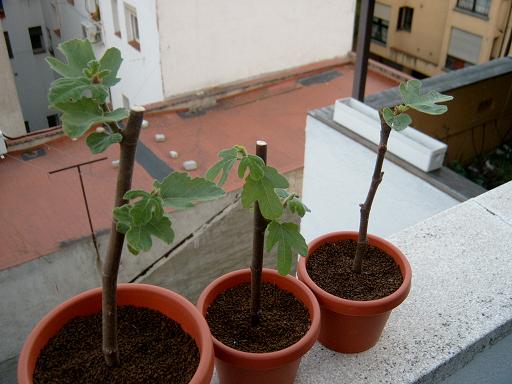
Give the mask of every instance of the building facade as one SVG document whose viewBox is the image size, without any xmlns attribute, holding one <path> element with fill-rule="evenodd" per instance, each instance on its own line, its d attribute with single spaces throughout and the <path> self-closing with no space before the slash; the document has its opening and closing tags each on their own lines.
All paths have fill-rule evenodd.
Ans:
<svg viewBox="0 0 512 384">
<path fill-rule="evenodd" d="M 50 83 L 54 80 L 54 76 L 44 59 L 53 52 L 52 32 L 43 12 L 43 2 L 39 0 L 3 0 L 0 4 L 0 13 L 3 32 L 3 40 L 0 46 L 1 75 L 9 84 L 13 78 L 16 86 L 16 93 L 9 85 L 1 91 L 10 104 L 17 104 L 22 113 L 21 122 L 19 115 L 11 115 L 16 122 L 12 122 L 16 129 L 9 126 L 1 128 L 8 136 L 17 137 L 30 132 L 58 125 L 58 116 L 56 112 L 48 109 L 47 94 Z M 5 105 L 0 104 L 3 114 Z"/>
<path fill-rule="evenodd" d="M 375 5 L 372 27 L 372 37 L 370 49 L 373 58 L 419 78 L 436 75 L 448 71 L 486 62 L 493 59 L 509 55 L 511 51 L 512 7 L 512 0 L 437 0 L 433 1 L 417 0 L 378 0 Z"/>
<path fill-rule="evenodd" d="M 350 38 L 352 33 L 355 8 L 355 1 L 339 1 L 291 0 L 281 1 L 263 0 L 257 3 L 249 0 L 232 1 L 228 0 L 187 2 L 172 0 L 99 0 L 106 46 L 117 46 L 125 59 L 121 72 L 124 81 L 112 90 L 112 99 L 114 106 L 133 104 L 147 104 L 221 85 L 248 79 L 273 72 L 345 55 L 350 51 Z"/>
<path fill-rule="evenodd" d="M 48 110 L 46 97 L 49 85 L 54 77 L 44 60 L 49 54 L 63 59 L 57 48 L 59 42 L 75 38 L 85 38 L 91 41 L 98 56 L 111 47 L 119 48 L 124 59 L 119 75 L 124 80 L 111 89 L 111 100 L 114 107 L 152 104 L 180 95 L 192 94 L 202 90 L 324 60 L 345 56 L 350 52 L 355 10 L 355 0 L 338 1 L 294 0 L 275 1 L 265 0 L 255 3 L 250 0 L 186 1 L 168 0 L 0 0 L 6 48 L 0 53 L 9 56 L 27 132 L 58 124 L 58 115 L 53 111 Z"/>
<path fill-rule="evenodd" d="M 2 117 L 0 120 L 0 131 L 7 136 L 12 137 L 18 137 L 24 135 L 26 131 L 19 101 L 13 72 L 11 67 L 10 56 L 7 46 L 4 40 L 0 38 L 0 82 L 2 85 L 2 92 L 0 92 L 0 111 L 2 111 Z M 0 22 L 0 33 L 6 33 L 2 30 L 2 26 Z"/>
</svg>

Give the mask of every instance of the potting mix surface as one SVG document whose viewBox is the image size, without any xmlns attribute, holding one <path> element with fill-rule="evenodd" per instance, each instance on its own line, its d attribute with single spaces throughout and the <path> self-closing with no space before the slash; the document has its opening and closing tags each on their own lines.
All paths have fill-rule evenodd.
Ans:
<svg viewBox="0 0 512 384">
<path fill-rule="evenodd" d="M 245 283 L 227 290 L 220 294 L 209 307 L 206 315 L 206 319 L 213 335 L 220 341 L 230 347 L 241 351 L 257 353 L 272 352 L 280 350 L 292 345 L 302 338 L 309 328 L 311 323 L 308 309 L 289 292 L 279 289 L 276 285 L 268 283 L 262 283 L 261 316 L 259 325 L 251 327 L 250 300 L 250 283 Z"/>
<path fill-rule="evenodd" d="M 378 248 L 369 245 L 367 254 L 362 263 L 362 270 L 360 274 L 352 272 L 352 264 L 356 250 L 357 242 L 353 240 L 339 240 L 334 242 L 321 245 L 309 256 L 306 266 L 310 278 L 321 288 L 325 291 L 341 298 L 359 301 L 365 301 L 378 299 L 388 296 L 399 288 L 403 281 L 402 275 L 399 267 L 391 257 Z"/>
<path fill-rule="evenodd" d="M 34 374 L 34 383 L 50 383 L 54 384 L 67 383 L 165 383 L 182 384 L 189 383 L 199 364 L 199 351 L 192 337 L 184 332 L 179 324 L 160 313 L 146 308 L 138 308 L 131 306 L 118 307 L 118 339 L 121 361 L 121 367 L 109 368 L 105 363 L 102 351 L 101 314 L 73 319 L 53 338 L 41 352 Z"/>
</svg>

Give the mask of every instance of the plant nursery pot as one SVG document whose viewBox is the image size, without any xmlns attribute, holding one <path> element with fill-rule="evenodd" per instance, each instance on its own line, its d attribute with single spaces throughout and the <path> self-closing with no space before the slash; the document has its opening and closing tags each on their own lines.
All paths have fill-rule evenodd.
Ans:
<svg viewBox="0 0 512 384">
<path fill-rule="evenodd" d="M 281 289 L 290 292 L 309 309 L 311 323 L 310 328 L 298 342 L 282 350 L 266 353 L 253 353 L 240 351 L 227 346 L 213 336 L 213 341 L 216 359 L 216 367 L 221 384 L 284 384 L 293 383 L 302 357 L 313 345 L 317 339 L 320 325 L 320 308 L 315 297 L 306 285 L 291 276 L 280 276 L 276 271 L 269 269 L 263 269 L 262 281 L 274 284 Z M 202 314 L 206 315 L 208 308 L 218 295 L 228 289 L 243 283 L 250 282 L 251 276 L 250 269 L 243 269 L 226 274 L 213 281 L 202 293 L 198 300 L 197 306 Z"/>
<path fill-rule="evenodd" d="M 321 244 L 342 240 L 352 239 L 357 241 L 358 232 L 346 231 L 329 233 L 315 239 L 309 244 L 307 257 L 300 259 L 297 270 L 298 278 L 310 288 L 318 299 L 321 309 L 321 326 L 319 338 L 319 342 L 331 350 L 343 353 L 356 353 L 364 351 L 372 347 L 378 342 L 391 311 L 405 300 L 410 290 L 412 273 L 409 263 L 401 251 L 391 243 L 377 236 L 368 235 L 369 244 L 379 248 L 392 257 L 399 267 L 404 280 L 395 292 L 381 299 L 365 301 L 356 301 L 339 298 L 321 289 L 309 276 L 306 267 L 307 259 Z"/>
<path fill-rule="evenodd" d="M 199 366 L 189 384 L 209 384 L 213 375 L 214 359 L 213 346 L 208 325 L 197 309 L 187 300 L 176 293 L 160 287 L 142 284 L 119 284 L 117 292 L 118 306 L 129 305 L 152 309 L 160 312 L 180 324 L 184 331 L 194 339 L 199 350 L 200 356 Z M 75 296 L 59 305 L 46 315 L 35 327 L 29 335 L 22 349 L 18 362 L 17 375 L 19 384 L 27 384 L 32 383 L 33 374 L 40 351 L 47 343 L 67 322 L 78 316 L 92 315 L 100 312 L 102 304 L 101 288 L 95 288 Z"/>
</svg>

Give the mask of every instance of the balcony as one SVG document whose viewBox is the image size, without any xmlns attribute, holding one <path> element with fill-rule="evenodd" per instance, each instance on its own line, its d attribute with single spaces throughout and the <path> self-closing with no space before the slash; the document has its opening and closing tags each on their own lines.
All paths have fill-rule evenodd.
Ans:
<svg viewBox="0 0 512 384">
<path fill-rule="evenodd" d="M 443 167 L 432 171 L 421 170 L 397 155 L 390 154 L 385 167 L 386 175 L 377 199 L 370 231 L 387 237 L 402 249 L 413 267 L 413 287 L 409 298 L 395 311 L 379 344 L 369 351 L 356 355 L 336 354 L 318 345 L 304 357 L 296 384 L 334 383 L 341 380 L 354 383 L 385 383 L 438 382 L 447 378 L 496 342 L 512 332 L 512 292 L 506 271 L 511 270 L 512 182 L 487 192 Z M 215 106 L 194 114 L 171 111 L 148 114 L 149 127 L 143 130 L 134 185 L 148 185 L 153 178 L 181 166 L 181 160 L 193 156 L 201 160 L 197 174 L 202 173 L 220 148 L 234 143 L 220 142 L 223 137 L 235 137 L 250 148 L 255 136 L 264 135 L 269 143 L 269 160 L 289 177 L 294 190 L 303 192 L 305 201 L 314 213 L 302 221 L 303 233 L 309 241 L 323 231 L 357 228 L 358 205 L 368 182 L 376 145 L 333 120 L 333 99 L 349 95 L 353 69 L 350 63 L 332 64 L 300 74 L 282 76 L 280 80 L 243 86 L 253 91 L 232 97 L 217 96 Z M 10 225 L 0 234 L 4 248 L 0 278 L 2 303 L 6 303 L 14 312 L 0 313 L 1 353 L 0 376 L 12 371 L 21 342 L 35 322 L 50 308 L 75 293 L 99 284 L 96 256 L 83 210 L 83 202 L 75 173 L 47 176 L 57 164 L 63 165 L 91 158 L 81 143 L 58 140 L 39 144 L 44 149 L 34 158 L 22 160 L 22 152 L 11 151 L 0 169 L 3 181 L 0 191 Z M 229 194 L 224 199 L 196 207 L 193 211 L 176 213 L 176 247 L 157 246 L 151 253 L 138 258 L 124 257 L 119 280 L 152 283 L 175 290 L 194 300 L 205 285 L 220 274 L 247 265 L 245 256 L 251 247 L 250 214 L 240 207 L 239 184 L 232 180 L 227 183 Z M 107 207 L 112 204 L 101 197 L 111 195 L 113 169 L 111 163 L 118 153 L 107 151 L 108 160 L 87 167 L 83 174 L 87 192 L 91 197 L 92 218 L 100 249 L 105 249 L 110 219 Z M 482 82 L 484 75 L 499 82 L 510 73 L 509 61 L 502 61 L 494 67 L 484 66 L 447 74 L 445 78 L 425 80 L 425 86 L 454 91 Z M 369 90 L 379 92 L 367 98 L 367 104 L 377 107 L 396 98 L 396 81 L 371 72 Z M 153 136 L 169 125 L 173 140 L 156 143 Z M 53 220 L 48 220 L 48 199 L 54 199 Z M 179 149 L 179 160 L 169 159 L 169 149 Z M 423 130 L 436 128 L 424 122 Z M 271 257 L 265 261 L 272 267 L 275 260 Z M 22 188 L 29 179 L 31 188 Z M 241 134 L 238 126 L 247 128 Z M 21 292 L 23 301 L 16 300 Z"/>
</svg>

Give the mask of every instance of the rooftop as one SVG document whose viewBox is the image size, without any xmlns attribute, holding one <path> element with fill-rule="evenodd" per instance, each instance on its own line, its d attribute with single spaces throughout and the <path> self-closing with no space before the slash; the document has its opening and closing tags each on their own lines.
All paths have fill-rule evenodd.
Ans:
<svg viewBox="0 0 512 384">
<path fill-rule="evenodd" d="M 269 142 L 269 162 L 283 173 L 302 168 L 304 163 L 304 129 L 307 111 L 330 104 L 337 98 L 351 96 L 354 67 L 351 63 L 328 68 L 307 77 L 299 74 L 219 102 L 215 107 L 191 116 L 174 112 L 149 112 L 145 117 L 151 124 L 141 134 L 133 183 L 133 187 L 150 187 L 153 178 L 160 178 L 172 169 L 181 169 L 183 160 L 195 159 L 200 167 L 191 174 L 196 176 L 204 173 L 209 165 L 213 164 L 220 149 L 241 143 L 251 150 L 257 138 Z M 117 159 L 117 148 L 111 148 L 101 155 L 91 155 L 84 144 L 61 138 L 39 146 L 35 152 L 9 152 L 4 160 L 0 161 L 0 196 L 2 203 L 0 222 L 5 223 L 0 234 L 2 249 L 0 256 L 0 270 L 15 266 L 54 252 L 69 243 L 91 235 L 78 174 L 75 168 L 51 174 L 48 172 L 104 157 L 108 159 L 80 167 L 94 230 L 97 234 L 110 228 L 116 172 L 110 161 Z M 396 86 L 399 82 L 370 71 L 367 81 L 366 93 L 371 94 Z M 228 191 L 239 188 L 240 184 L 234 177 L 225 185 Z M 167 138 L 162 144 L 153 140 L 155 133 L 164 133 Z M 169 149 L 179 151 L 179 159 L 172 159 L 168 154 Z"/>
</svg>

